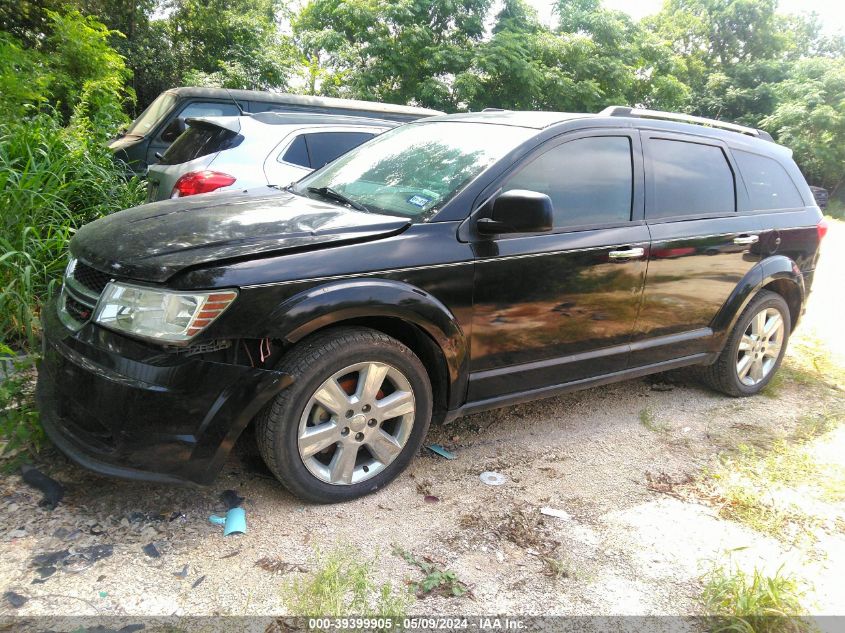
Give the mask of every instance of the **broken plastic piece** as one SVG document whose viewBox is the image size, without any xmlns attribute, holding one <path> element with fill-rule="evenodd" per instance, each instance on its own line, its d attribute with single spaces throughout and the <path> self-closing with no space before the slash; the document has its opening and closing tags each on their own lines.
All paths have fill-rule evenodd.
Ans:
<svg viewBox="0 0 845 633">
<path fill-rule="evenodd" d="M 244 509 L 239 507 L 234 507 L 229 510 L 224 518 L 216 515 L 209 516 L 209 521 L 216 525 L 224 525 L 224 535 L 227 536 L 233 534 L 243 534 L 247 532 L 246 523 L 246 518 Z"/>
<path fill-rule="evenodd" d="M 457 458 L 457 455 L 438 444 L 433 444 L 425 446 L 430 450 L 436 454 L 449 460 L 453 460 Z"/>
<path fill-rule="evenodd" d="M 148 556 L 152 558 L 159 558 L 161 555 L 159 551 L 156 547 L 152 542 L 142 547 L 143 552 Z"/>
<path fill-rule="evenodd" d="M 5 600 L 14 608 L 19 608 L 25 604 L 29 599 L 26 597 L 11 591 L 8 591 L 4 593 Z"/>
<path fill-rule="evenodd" d="M 188 574 L 189 566 L 188 564 L 185 564 L 182 569 L 182 570 L 178 572 L 174 572 L 174 576 L 175 576 L 182 579 L 186 578 Z"/>
<path fill-rule="evenodd" d="M 489 471 L 485 471 L 480 474 L 480 479 L 484 484 L 492 486 L 496 486 L 503 485 L 507 480 L 506 476 L 500 473 Z"/>
<path fill-rule="evenodd" d="M 192 588 L 193 589 L 197 587 L 205 580 L 206 576 L 204 575 L 199 578 L 193 583 Z"/>
<path fill-rule="evenodd" d="M 440 501 L 440 500 L 437 496 L 431 495 L 426 495 L 423 500 L 427 503 L 436 503 Z"/>
<path fill-rule="evenodd" d="M 570 520 L 571 516 L 566 511 L 553 508 L 549 507 L 541 507 L 540 513 L 544 515 L 561 519 L 566 520 Z"/>
<path fill-rule="evenodd" d="M 36 468 L 25 463 L 21 468 L 23 480 L 29 485 L 41 491 L 44 496 L 39 505 L 47 508 L 51 510 L 55 508 L 64 496 L 64 487 L 59 483 L 41 472 Z"/>
</svg>

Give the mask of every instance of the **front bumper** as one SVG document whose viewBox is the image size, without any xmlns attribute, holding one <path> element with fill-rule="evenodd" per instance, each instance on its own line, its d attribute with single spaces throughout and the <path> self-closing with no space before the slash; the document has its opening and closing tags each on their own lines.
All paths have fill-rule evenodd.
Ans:
<svg viewBox="0 0 845 633">
<path fill-rule="evenodd" d="M 38 372 L 37 397 L 43 428 L 58 448 L 82 466 L 107 475 L 163 482 L 210 483 L 216 476 L 239 435 L 262 406 L 293 381 L 290 376 L 281 372 L 179 356 L 147 346 L 89 323 L 75 333 L 59 322 L 54 299 L 42 310 L 43 336 L 43 355 Z"/>
</svg>

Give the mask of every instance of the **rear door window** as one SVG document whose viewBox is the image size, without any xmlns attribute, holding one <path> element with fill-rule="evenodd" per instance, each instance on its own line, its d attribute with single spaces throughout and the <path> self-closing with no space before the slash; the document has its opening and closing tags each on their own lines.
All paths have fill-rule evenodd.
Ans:
<svg viewBox="0 0 845 633">
<path fill-rule="evenodd" d="M 700 143 L 658 138 L 645 138 L 645 145 L 649 160 L 647 176 L 650 183 L 651 202 L 647 211 L 647 218 L 656 219 L 679 216 L 700 215 L 736 212 L 735 182 L 732 169 L 721 147 Z"/>
<path fill-rule="evenodd" d="M 221 151 L 235 147 L 243 140 L 243 136 L 226 129 L 209 125 L 192 125 L 172 143 L 164 154 L 160 163 L 166 165 L 180 164 L 186 162 Z"/>
<path fill-rule="evenodd" d="M 523 189 L 547 194 L 552 200 L 554 208 L 554 228 L 562 228 L 582 225 L 609 224 L 629 221 L 631 217 L 633 181 L 631 142 L 627 136 L 600 136 L 573 140 L 554 147 L 533 160 L 506 182 L 502 190 Z"/>
<path fill-rule="evenodd" d="M 786 171 L 777 161 L 767 157 L 739 150 L 731 150 L 741 173 L 749 195 L 751 208 L 755 210 L 762 210 L 785 209 L 803 207 L 804 203 L 798 190 Z"/>
</svg>

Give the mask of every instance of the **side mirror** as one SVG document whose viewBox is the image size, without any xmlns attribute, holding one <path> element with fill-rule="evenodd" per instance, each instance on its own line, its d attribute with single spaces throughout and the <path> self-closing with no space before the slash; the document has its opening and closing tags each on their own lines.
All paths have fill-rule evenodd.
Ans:
<svg viewBox="0 0 845 633">
<path fill-rule="evenodd" d="M 161 135 L 161 140 L 166 142 L 171 143 L 187 129 L 187 125 L 183 117 L 177 117 L 170 122 L 165 128 Z"/>
<path fill-rule="evenodd" d="M 479 233 L 487 234 L 549 232 L 553 227 L 553 203 L 548 195 L 532 191 L 522 190 L 511 190 L 501 194 L 493 203 L 492 218 L 480 218 L 476 225 Z"/>
</svg>

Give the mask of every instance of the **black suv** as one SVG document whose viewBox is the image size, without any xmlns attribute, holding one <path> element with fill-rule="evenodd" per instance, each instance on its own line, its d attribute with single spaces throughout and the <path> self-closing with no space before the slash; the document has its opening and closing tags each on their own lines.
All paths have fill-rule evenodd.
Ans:
<svg viewBox="0 0 845 633">
<path fill-rule="evenodd" d="M 420 447 L 430 422 L 688 365 L 700 365 L 705 382 L 733 397 L 756 394 L 771 380 L 806 301 L 826 224 L 789 152 L 759 130 L 672 114 L 613 107 L 597 115 L 502 111 L 443 116 L 401 126 L 368 142 L 284 190 L 201 195 L 131 208 L 86 225 L 73 240 L 62 292 L 43 313 L 45 337 L 38 387 L 43 423 L 51 439 L 78 463 L 102 473 L 161 481 L 211 483 L 245 426 L 254 423 L 261 454 L 280 481 L 298 496 L 318 502 L 343 501 L 374 491 L 400 474 Z"/>
</svg>

